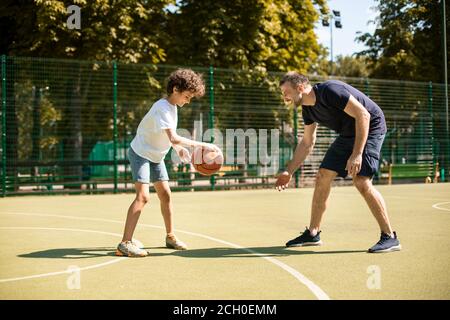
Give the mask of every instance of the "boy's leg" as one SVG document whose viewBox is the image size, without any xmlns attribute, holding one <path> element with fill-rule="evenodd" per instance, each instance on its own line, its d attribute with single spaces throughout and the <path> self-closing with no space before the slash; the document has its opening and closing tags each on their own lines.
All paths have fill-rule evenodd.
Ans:
<svg viewBox="0 0 450 320">
<path fill-rule="evenodd" d="M 331 185 L 333 181 L 337 175 L 337 172 L 323 168 L 320 168 L 317 174 L 313 198 L 312 202 L 311 215 L 309 230 L 312 236 L 315 236 L 320 229 L 320 227 L 323 215 L 326 209 L 327 201 L 331 189 Z"/>
<path fill-rule="evenodd" d="M 142 210 L 145 205 L 149 200 L 150 197 L 149 192 L 149 184 L 145 183 L 135 182 L 136 197 L 130 206 L 128 210 L 126 222 L 122 242 L 131 241 L 134 232 L 139 218 Z"/>
<path fill-rule="evenodd" d="M 161 211 L 164 221 L 166 229 L 166 246 L 169 248 L 179 250 L 187 250 L 187 245 L 176 237 L 174 233 L 172 215 L 173 217 L 173 211 L 171 199 L 171 192 L 170 187 L 168 181 L 155 181 L 154 186 L 160 201 Z"/>
<path fill-rule="evenodd" d="M 370 209 L 372 213 L 379 225 L 382 232 L 389 235 L 393 233 L 388 216 L 385 202 L 382 196 L 375 188 L 372 183 L 371 178 L 364 176 L 357 176 L 353 178 L 353 182 L 355 186 L 364 198 Z"/>
<path fill-rule="evenodd" d="M 160 202 L 161 212 L 163 216 L 164 221 L 167 234 L 173 234 L 173 228 L 172 213 L 173 211 L 171 199 L 171 192 L 170 187 L 168 181 L 157 181 L 153 183 Z"/>
</svg>

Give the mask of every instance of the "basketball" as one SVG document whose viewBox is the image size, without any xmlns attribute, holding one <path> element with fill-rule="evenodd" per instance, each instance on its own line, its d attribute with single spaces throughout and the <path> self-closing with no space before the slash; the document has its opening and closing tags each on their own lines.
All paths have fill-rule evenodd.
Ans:
<svg viewBox="0 0 450 320">
<path fill-rule="evenodd" d="M 217 152 L 208 150 L 202 147 L 195 147 L 192 157 L 192 163 L 196 171 L 205 176 L 209 176 L 219 171 L 222 166 L 224 160 L 222 152 Z"/>
</svg>

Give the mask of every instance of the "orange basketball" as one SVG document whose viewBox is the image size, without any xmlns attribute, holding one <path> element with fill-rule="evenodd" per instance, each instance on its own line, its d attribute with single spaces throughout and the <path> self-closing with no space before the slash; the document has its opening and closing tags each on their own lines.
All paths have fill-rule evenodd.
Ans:
<svg viewBox="0 0 450 320">
<path fill-rule="evenodd" d="M 215 173 L 220 170 L 224 161 L 223 154 L 220 152 L 211 151 L 206 149 L 202 147 L 196 147 L 192 155 L 192 163 L 196 171 L 205 176 L 209 176 Z"/>
</svg>

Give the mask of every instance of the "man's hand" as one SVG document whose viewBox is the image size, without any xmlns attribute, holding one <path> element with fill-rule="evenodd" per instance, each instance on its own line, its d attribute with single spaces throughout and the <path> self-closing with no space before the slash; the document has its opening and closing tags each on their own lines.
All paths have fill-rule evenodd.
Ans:
<svg viewBox="0 0 450 320">
<path fill-rule="evenodd" d="M 178 155 L 183 163 L 190 163 L 191 161 L 191 156 L 189 150 L 186 148 L 181 146 L 177 146 L 176 151 Z"/>
<path fill-rule="evenodd" d="M 347 164 L 345 170 L 347 170 L 349 175 L 350 175 L 353 177 L 354 177 L 360 172 L 362 163 L 362 155 L 360 154 L 354 154 L 352 153 L 347 162 Z"/>
<path fill-rule="evenodd" d="M 292 177 L 292 176 L 288 171 L 284 171 L 278 175 L 277 180 L 275 184 L 275 188 L 279 191 L 281 191 L 287 188 Z"/>
</svg>

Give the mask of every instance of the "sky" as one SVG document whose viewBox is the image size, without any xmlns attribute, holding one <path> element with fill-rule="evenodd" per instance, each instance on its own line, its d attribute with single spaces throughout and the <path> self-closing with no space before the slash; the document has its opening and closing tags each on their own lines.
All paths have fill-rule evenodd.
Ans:
<svg viewBox="0 0 450 320">
<path fill-rule="evenodd" d="M 375 29 L 375 24 L 368 24 L 368 20 L 374 20 L 378 13 L 370 7 L 375 7 L 377 3 L 375 0 L 329 0 L 327 1 L 329 9 L 340 11 L 341 17 L 342 29 L 338 29 L 333 26 L 333 56 L 342 55 L 349 55 L 367 49 L 363 44 L 355 41 L 357 31 L 373 33 Z M 316 24 L 315 31 L 318 37 L 319 43 L 326 47 L 330 52 L 330 27 L 323 27 L 321 21 Z"/>
</svg>

